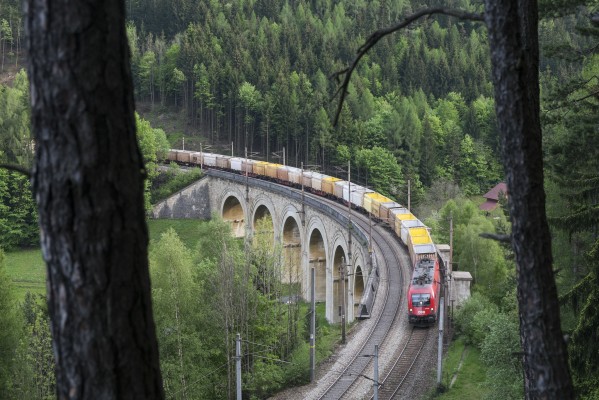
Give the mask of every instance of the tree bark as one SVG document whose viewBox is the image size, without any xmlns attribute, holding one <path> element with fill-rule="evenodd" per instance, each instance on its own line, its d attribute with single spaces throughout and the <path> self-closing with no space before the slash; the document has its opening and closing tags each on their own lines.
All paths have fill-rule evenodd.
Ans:
<svg viewBox="0 0 599 400">
<path fill-rule="evenodd" d="M 539 118 L 539 95 L 538 10 L 536 0 L 486 0 L 485 18 L 489 33 L 496 111 L 501 135 L 503 159 L 507 182 L 512 226 L 512 245 L 516 254 L 521 343 L 524 351 L 525 391 L 527 399 L 574 399 L 572 382 L 568 366 L 567 352 L 560 325 L 558 298 L 552 268 L 551 238 L 546 217 L 543 173 L 542 136 Z"/>
<path fill-rule="evenodd" d="M 39 211 L 42 250 L 48 272 L 48 300 L 57 373 L 57 394 L 59 399 L 158 399 L 164 397 L 159 366 L 158 351 L 152 312 L 147 253 L 148 236 L 143 207 L 143 164 L 136 140 L 132 83 L 126 34 L 124 2 L 119 0 L 87 0 L 74 4 L 67 0 L 28 0 L 25 7 L 31 89 L 32 119 L 36 150 L 32 182 Z"/>
</svg>

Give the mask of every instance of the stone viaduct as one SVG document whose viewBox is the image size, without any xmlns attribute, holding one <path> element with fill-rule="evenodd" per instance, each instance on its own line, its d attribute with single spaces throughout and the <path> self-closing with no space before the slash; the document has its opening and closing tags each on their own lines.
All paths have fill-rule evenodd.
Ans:
<svg viewBox="0 0 599 400">
<path fill-rule="evenodd" d="M 346 318 L 349 323 L 356 318 L 367 317 L 373 301 L 378 282 L 370 262 L 367 237 L 352 221 L 351 248 L 351 261 L 349 261 L 350 247 L 348 228 L 348 213 L 341 213 L 334 208 L 290 188 L 257 179 L 248 179 L 244 176 L 210 169 L 203 178 L 155 206 L 153 212 L 153 218 L 208 219 L 215 213 L 230 223 L 234 234 L 238 237 L 267 233 L 273 235 L 274 244 L 282 245 L 287 268 L 282 274 L 284 282 L 300 284 L 304 300 L 310 300 L 310 268 L 315 267 L 315 301 L 326 303 L 326 319 L 331 322 L 339 322 L 344 289 L 346 293 Z M 264 218 L 271 227 L 260 232 L 256 231 L 257 222 Z M 344 272 L 346 279 L 340 279 Z"/>
</svg>

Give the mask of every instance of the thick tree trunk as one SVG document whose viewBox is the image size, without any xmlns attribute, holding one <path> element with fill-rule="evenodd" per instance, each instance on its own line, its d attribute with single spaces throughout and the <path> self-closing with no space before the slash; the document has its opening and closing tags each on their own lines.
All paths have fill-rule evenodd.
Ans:
<svg viewBox="0 0 599 400">
<path fill-rule="evenodd" d="M 487 0 L 485 17 L 489 32 L 497 117 L 502 138 L 503 160 L 506 173 L 512 225 L 512 242 L 516 257 L 518 280 L 518 293 L 521 339 L 524 355 L 526 399 L 570 399 L 574 397 L 565 342 L 561 333 L 557 293 L 552 268 L 551 239 L 545 212 L 545 196 L 543 182 L 542 137 L 539 118 L 538 51 L 538 11 L 536 0 Z"/>
<path fill-rule="evenodd" d="M 117 0 L 89 0 L 75 4 L 67 0 L 27 0 L 26 19 L 33 129 L 36 143 L 36 155 L 32 181 L 39 210 L 42 249 L 48 272 L 48 300 L 57 372 L 57 393 L 59 399 L 163 399 L 163 393 L 151 302 L 147 252 L 148 237 L 143 206 L 143 166 L 135 135 L 133 93 L 124 15 L 124 2 Z"/>
</svg>

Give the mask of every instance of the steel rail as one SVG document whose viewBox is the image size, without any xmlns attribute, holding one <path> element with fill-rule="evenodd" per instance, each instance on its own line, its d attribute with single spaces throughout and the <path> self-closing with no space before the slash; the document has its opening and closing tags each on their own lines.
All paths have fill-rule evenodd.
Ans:
<svg viewBox="0 0 599 400">
<path fill-rule="evenodd" d="M 317 399 L 341 399 L 349 390 L 370 363 L 371 359 L 363 356 L 365 348 L 374 349 L 374 345 L 382 345 L 397 318 L 400 304 L 404 291 L 403 267 L 398 254 L 400 247 L 396 237 L 391 235 L 386 229 L 376 226 L 372 230 L 372 239 L 378 250 L 376 254 L 380 255 L 379 262 L 379 268 L 385 268 L 387 277 L 386 281 L 381 280 L 379 287 L 384 281 L 387 289 L 385 298 L 376 300 L 384 302 L 383 308 L 377 317 L 367 337 L 351 360 Z M 306 193 L 304 197 L 305 204 L 332 218 L 342 225 L 347 227 L 349 220 L 345 213 L 346 207 L 332 200 Z M 292 199 L 301 202 L 302 198 L 299 190 L 291 187 L 259 179 L 253 177 L 251 185 Z M 367 247 L 368 241 L 365 232 L 368 231 L 368 217 L 355 212 L 352 219 L 352 233 L 361 246 Z M 229 172 L 211 169 L 205 171 L 207 175 L 236 182 L 245 185 L 246 181 L 244 176 Z"/>
<path fill-rule="evenodd" d="M 407 378 L 423 349 L 429 335 L 430 329 L 421 329 L 413 326 L 410 336 L 400 354 L 397 358 L 381 383 L 383 389 L 379 389 L 379 399 L 393 399 Z M 374 395 L 369 398 L 373 399 Z"/>
</svg>

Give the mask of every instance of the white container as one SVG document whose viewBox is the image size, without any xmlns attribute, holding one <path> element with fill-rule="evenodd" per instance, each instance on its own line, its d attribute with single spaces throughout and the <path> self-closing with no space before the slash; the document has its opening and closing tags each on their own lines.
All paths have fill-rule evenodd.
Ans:
<svg viewBox="0 0 599 400">
<path fill-rule="evenodd" d="M 421 227 L 425 226 L 420 220 L 416 219 L 412 220 L 402 220 L 401 223 L 401 239 L 404 244 L 408 245 L 409 231 L 410 228 L 415 227 Z"/>
<path fill-rule="evenodd" d="M 301 185 L 301 179 L 302 171 L 300 168 L 292 167 L 287 167 L 288 169 L 288 176 L 289 182 L 293 183 L 294 184 Z"/>
<path fill-rule="evenodd" d="M 374 191 L 357 185 L 352 184 L 350 189 L 351 191 L 351 201 L 355 206 L 364 208 L 364 195 L 368 193 L 374 193 Z M 345 197 L 345 192 L 344 195 Z"/>
<path fill-rule="evenodd" d="M 231 169 L 235 171 L 240 171 L 241 173 L 242 167 L 242 163 L 244 159 L 236 157 L 234 157 L 230 159 L 230 161 Z"/>
<path fill-rule="evenodd" d="M 322 191 L 322 179 L 327 176 L 317 172 L 312 172 L 311 181 L 312 189 L 319 191 Z"/>
<path fill-rule="evenodd" d="M 204 165 L 212 167 L 215 167 L 216 165 L 216 156 L 218 155 L 211 153 L 204 153 Z"/>
</svg>

